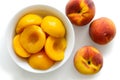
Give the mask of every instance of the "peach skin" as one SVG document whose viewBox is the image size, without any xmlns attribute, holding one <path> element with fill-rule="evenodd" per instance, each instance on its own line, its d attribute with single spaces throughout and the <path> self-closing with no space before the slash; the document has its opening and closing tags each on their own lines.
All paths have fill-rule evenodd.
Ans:
<svg viewBox="0 0 120 80">
<path fill-rule="evenodd" d="M 74 57 L 74 65 L 77 71 L 83 74 L 88 74 L 86 75 L 90 74 L 88 75 L 93 74 L 94 74 L 98 72 L 99 72 L 103 65 L 103 58 L 101 53 L 95 48 L 91 46 L 85 46 L 83 47 L 77 51 Z"/>
<path fill-rule="evenodd" d="M 116 29 L 115 25 L 112 20 L 109 20 L 111 19 L 104 17 L 100 17 L 102 18 L 99 18 L 93 21 L 90 25 L 89 30 L 89 34 L 92 40 L 97 43 L 103 45 L 108 43 L 114 38 L 116 33 Z"/>
<path fill-rule="evenodd" d="M 67 3 L 66 8 L 66 14 L 70 21 L 74 24 L 78 26 L 83 26 L 89 23 L 93 18 L 95 14 L 95 6 L 93 1 L 91 0 L 71 0 Z"/>
</svg>

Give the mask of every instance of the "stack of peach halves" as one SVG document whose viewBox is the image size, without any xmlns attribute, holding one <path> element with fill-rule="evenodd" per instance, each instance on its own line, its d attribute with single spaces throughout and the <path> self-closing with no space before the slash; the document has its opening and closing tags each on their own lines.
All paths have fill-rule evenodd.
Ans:
<svg viewBox="0 0 120 80">
<path fill-rule="evenodd" d="M 98 72 L 99 72 L 103 65 L 103 57 L 101 53 L 96 48 L 92 46 L 85 46 L 83 47 L 77 51 L 74 57 L 74 65 L 75 67 L 80 73 L 85 74 L 94 74 Z M 95 14 L 95 6 L 93 1 L 91 0 L 71 0 L 67 3 L 66 8 L 66 14 L 69 19 L 74 25 L 82 27 L 83 26 L 87 24 L 94 18 Z M 92 40 L 96 43 L 102 45 L 104 45 L 110 42 L 114 37 L 116 33 L 115 23 L 114 25 L 113 21 L 106 17 L 102 17 L 92 21 L 89 26 L 89 34 Z"/>
<path fill-rule="evenodd" d="M 54 16 L 44 16 L 37 14 L 28 13 L 22 17 L 21 18 L 18 22 L 16 26 L 16 33 L 13 39 L 13 47 L 16 54 L 20 57 L 26 59 L 31 67 L 37 69 L 44 70 L 48 69 L 52 66 L 53 66 L 55 62 L 60 61 L 64 59 L 64 52 L 67 44 L 65 36 L 66 32 L 65 33 L 65 28 L 61 20 Z"/>
</svg>

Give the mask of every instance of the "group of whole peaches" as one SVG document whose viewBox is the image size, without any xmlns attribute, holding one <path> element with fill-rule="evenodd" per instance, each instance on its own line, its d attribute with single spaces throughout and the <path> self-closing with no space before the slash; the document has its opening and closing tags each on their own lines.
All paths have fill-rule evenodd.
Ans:
<svg viewBox="0 0 120 80">
<path fill-rule="evenodd" d="M 67 43 L 65 38 L 66 32 L 65 28 L 61 20 L 58 18 L 54 16 L 50 16 L 50 15 L 43 16 L 39 14 L 29 13 L 28 13 L 24 15 L 19 19 L 15 29 L 15 36 L 13 38 L 13 48 L 16 54 L 20 57 L 26 60 L 32 68 L 42 70 L 46 70 L 50 68 L 54 65 L 55 62 L 59 62 L 63 60 L 64 58 L 64 52 L 66 48 Z"/>
<path fill-rule="evenodd" d="M 81 27 L 89 23 L 90 23 L 89 27 L 89 31 L 88 31 L 91 38 L 95 43 L 102 45 L 104 45 L 108 43 L 114 38 L 116 33 L 116 29 L 115 25 L 112 20 L 106 17 L 101 17 L 92 21 L 92 22 L 90 21 L 94 18 L 95 14 L 95 5 L 93 1 L 91 0 L 69 0 L 69 1 L 66 6 L 66 14 L 69 19 L 73 25 L 79 26 Z M 100 71 L 103 65 L 103 57 L 101 52 L 94 47 L 92 46 L 85 46 L 81 48 L 76 52 L 76 53 L 74 57 L 74 65 L 77 71 L 83 74 L 94 74 Z"/>
</svg>

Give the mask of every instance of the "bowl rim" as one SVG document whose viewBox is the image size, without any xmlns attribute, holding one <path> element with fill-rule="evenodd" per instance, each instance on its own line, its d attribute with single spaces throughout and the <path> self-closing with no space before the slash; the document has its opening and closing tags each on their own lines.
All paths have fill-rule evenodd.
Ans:
<svg viewBox="0 0 120 80">
<path fill-rule="evenodd" d="M 59 10 L 51 6 L 47 5 L 43 5 L 39 4 L 40 5 L 33 5 L 25 7 L 20 10 L 16 13 L 15 14 L 10 20 L 7 28 L 6 37 L 7 35 L 6 40 L 7 48 L 8 52 L 10 55 L 13 61 L 20 67 L 24 70 L 29 72 L 36 73 L 46 73 L 54 71 L 61 67 L 64 63 L 65 64 L 70 57 L 74 48 L 75 42 L 75 36 L 74 29 L 72 24 L 67 17 L 68 16 L 66 16 Z M 71 54 L 67 55 L 66 59 L 65 59 L 59 64 L 55 67 L 47 70 L 34 70 L 36 69 L 30 70 L 25 68 L 25 66 L 21 66 L 22 63 L 20 62 L 19 64 L 18 62 L 15 57 L 15 56 L 12 55 L 16 55 L 18 57 L 16 54 L 12 54 L 14 53 L 14 51 L 12 47 L 12 43 L 13 35 L 15 31 L 13 30 L 15 30 L 15 26 L 17 23 L 16 19 L 18 20 L 18 18 L 20 18 L 21 15 L 22 17 L 23 15 L 23 13 L 29 13 L 27 12 L 23 12 L 26 11 L 32 10 L 32 8 L 39 8 L 41 7 L 46 8 L 49 12 L 49 10 L 53 10 L 52 13 L 56 12 L 54 15 L 56 14 L 57 17 L 57 15 L 61 16 L 58 18 L 61 18 L 63 23 L 65 24 L 63 25 L 68 25 L 67 30 L 69 29 L 70 33 L 69 31 L 70 34 L 69 39 L 70 41 L 68 42 L 70 42 L 68 47 L 67 52 Z M 11 26 L 14 25 L 14 26 L 12 29 Z M 17 17 L 15 16 L 19 16 L 19 17 L 18 17 L 16 18 Z M 63 18 L 65 19 L 62 19 Z M 69 27 L 71 28 L 68 28 Z"/>
</svg>

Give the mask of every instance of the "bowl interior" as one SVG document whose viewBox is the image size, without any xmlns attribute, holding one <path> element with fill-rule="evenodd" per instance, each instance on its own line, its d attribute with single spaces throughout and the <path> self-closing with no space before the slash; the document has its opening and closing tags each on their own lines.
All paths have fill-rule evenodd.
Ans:
<svg viewBox="0 0 120 80">
<path fill-rule="evenodd" d="M 75 39 L 74 35 L 74 31 L 71 23 L 65 15 L 56 9 L 52 7 L 45 5 L 32 5 L 34 6 L 30 6 L 26 8 L 25 8 L 16 14 L 11 20 L 8 26 L 7 35 L 8 36 L 7 39 L 7 43 L 9 52 L 12 58 L 18 66 L 30 72 L 39 73 L 44 73 L 52 71 L 60 67 L 61 66 L 67 61 L 71 54 L 74 47 L 74 40 L 75 42 L 74 38 Z M 67 47 L 65 51 L 65 58 L 60 62 L 58 62 L 53 66 L 49 69 L 47 70 L 37 70 L 30 67 L 26 60 L 19 58 L 15 53 L 13 49 L 12 42 L 13 38 L 15 34 L 15 28 L 18 21 L 23 15 L 27 14 L 28 13 L 34 13 L 39 14 L 44 17 L 44 16 L 48 15 L 52 15 L 58 17 L 63 23 L 66 29 L 66 35 L 67 43 Z"/>
</svg>

